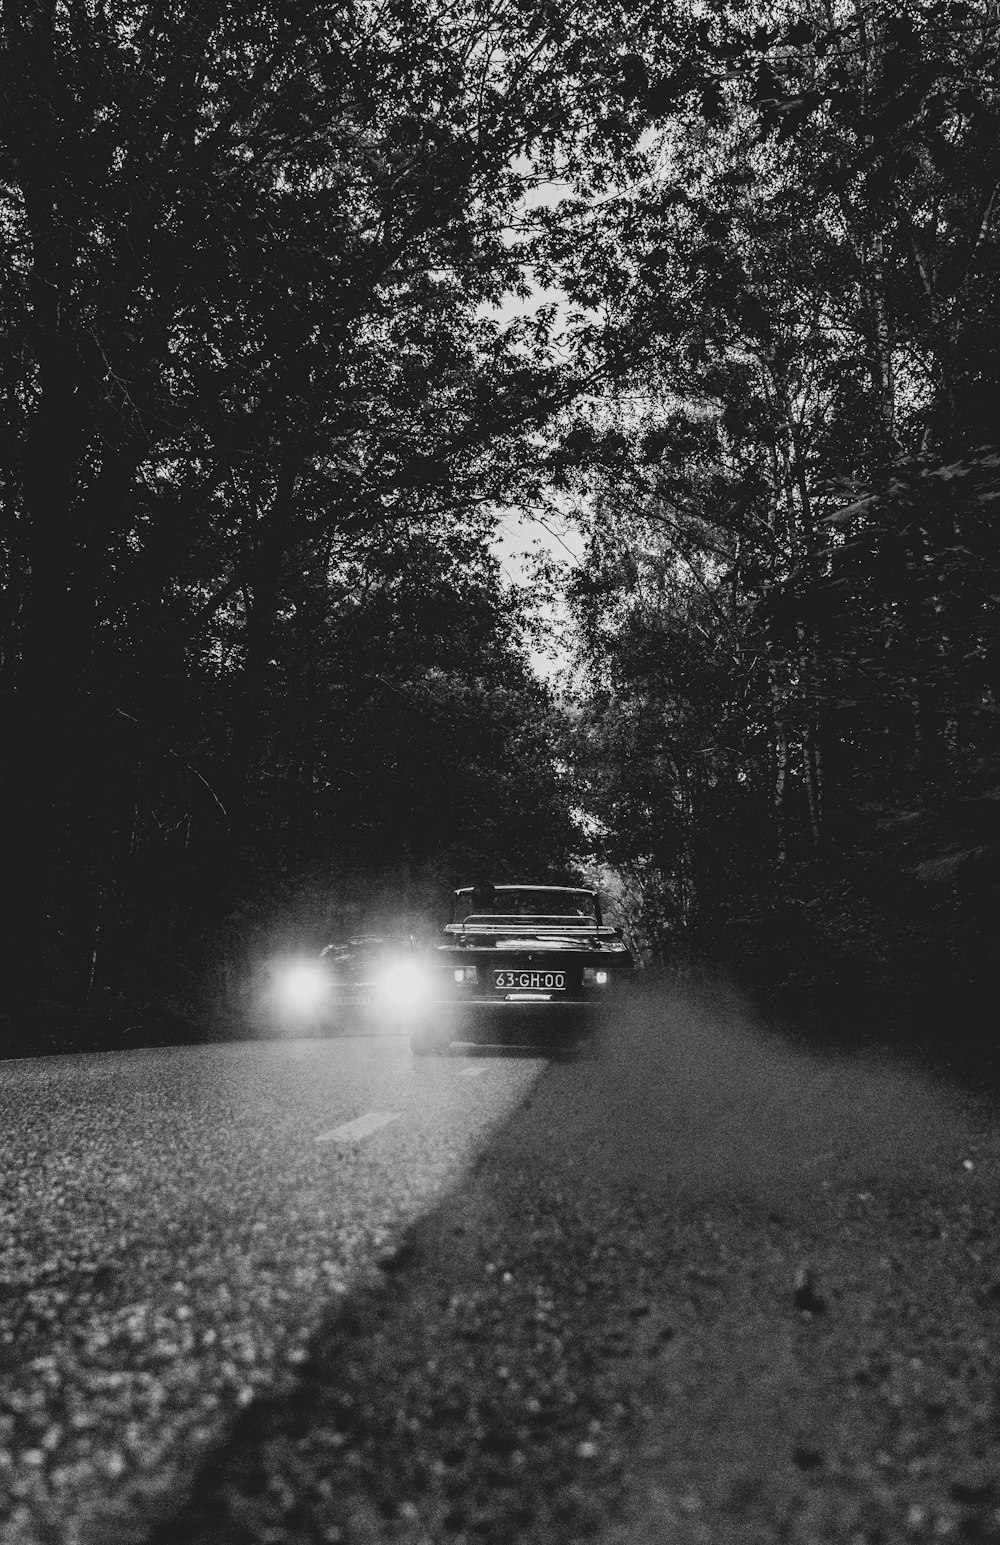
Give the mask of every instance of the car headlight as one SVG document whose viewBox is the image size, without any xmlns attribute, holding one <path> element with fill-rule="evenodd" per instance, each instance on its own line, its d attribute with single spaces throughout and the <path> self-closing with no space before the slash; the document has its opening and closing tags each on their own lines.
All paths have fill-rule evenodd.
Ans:
<svg viewBox="0 0 1000 1545">
<path fill-rule="evenodd" d="M 426 972 L 419 964 L 404 961 L 394 963 L 386 968 L 381 977 L 381 988 L 386 1000 L 395 1006 L 403 1008 L 414 1007 L 427 997 L 429 990 L 429 980 Z"/>
<path fill-rule="evenodd" d="M 607 970 L 603 968 L 585 967 L 583 973 L 583 979 L 585 983 L 595 984 L 601 986 L 606 985 L 609 978 L 609 974 Z"/>
<path fill-rule="evenodd" d="M 285 1009 L 293 1014 L 306 1014 L 316 1009 L 327 994 L 330 982 L 330 977 L 325 967 L 316 961 L 303 960 L 290 963 L 279 972 L 275 983 L 279 1001 Z"/>
</svg>

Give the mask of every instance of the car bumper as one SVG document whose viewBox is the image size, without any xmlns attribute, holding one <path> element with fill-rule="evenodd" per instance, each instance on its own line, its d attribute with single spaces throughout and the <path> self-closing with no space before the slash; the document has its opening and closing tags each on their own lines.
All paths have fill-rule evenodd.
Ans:
<svg viewBox="0 0 1000 1545">
<path fill-rule="evenodd" d="M 449 1032 L 454 1040 L 507 1043 L 546 1041 L 587 1032 L 596 1028 L 605 1005 L 602 1000 L 578 998 L 555 1000 L 512 1000 L 480 997 L 459 1000 L 451 999 L 435 1002 L 430 1018 L 440 1030 Z"/>
</svg>

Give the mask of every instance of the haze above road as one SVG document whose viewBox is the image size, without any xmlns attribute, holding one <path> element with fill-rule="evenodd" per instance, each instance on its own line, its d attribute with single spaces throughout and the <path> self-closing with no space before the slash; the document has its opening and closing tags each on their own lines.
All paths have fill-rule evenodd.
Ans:
<svg viewBox="0 0 1000 1545">
<path fill-rule="evenodd" d="M 592 1062 L 461 1056 L 416 1063 L 400 1039 L 222 1046 L 2 1064 L 5 1249 L 0 1277 L 2 1472 L 11 1545 L 108 1540 L 207 1541 L 648 1540 L 912 1540 L 997 1527 L 995 1319 L 1000 1290 L 996 1241 L 998 1130 L 992 1103 L 885 1062 L 804 1055 L 751 1025 L 736 1003 L 639 999 Z"/>
</svg>

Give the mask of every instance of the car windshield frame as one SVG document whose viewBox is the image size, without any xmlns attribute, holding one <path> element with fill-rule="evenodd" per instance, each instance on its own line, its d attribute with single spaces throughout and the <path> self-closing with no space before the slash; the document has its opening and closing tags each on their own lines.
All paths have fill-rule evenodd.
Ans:
<svg viewBox="0 0 1000 1545">
<path fill-rule="evenodd" d="M 465 886 L 455 892 L 452 913 L 452 924 L 463 924 L 470 918 L 482 919 L 489 916 L 524 921 L 558 920 L 561 924 L 576 924 L 582 927 L 601 925 L 600 909 L 596 893 L 581 887 L 526 886 L 495 886 L 493 904 L 485 907 L 481 898 L 474 901 L 474 888 Z"/>
<path fill-rule="evenodd" d="M 414 941 L 411 935 L 367 935 L 333 941 L 325 946 L 321 952 L 321 956 L 333 960 L 361 960 L 395 954 L 412 953 L 414 946 Z"/>
</svg>

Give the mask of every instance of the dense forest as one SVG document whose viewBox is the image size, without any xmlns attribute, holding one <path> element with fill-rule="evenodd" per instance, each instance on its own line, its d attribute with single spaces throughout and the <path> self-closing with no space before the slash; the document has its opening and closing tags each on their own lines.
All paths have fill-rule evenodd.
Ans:
<svg viewBox="0 0 1000 1545">
<path fill-rule="evenodd" d="M 1000 444 L 995 409 L 1000 383 L 1000 7 L 992 0 L 853 0 L 558 7 L 549 0 L 262 0 L 5 0 L 0 48 L 0 555 L 4 587 L 0 640 L 9 980 L 2 1015 L 7 1046 L 91 1043 L 224 1023 L 253 964 L 270 950 L 387 922 L 420 928 L 475 871 L 522 879 L 598 876 L 651 965 L 731 970 L 801 1011 L 818 1002 L 874 1034 L 920 1020 L 978 1035 L 977 994 L 994 980 L 1000 864 Z M 538 559 L 532 583 L 510 583 L 496 538 L 519 514 L 576 537 Z"/>
</svg>

